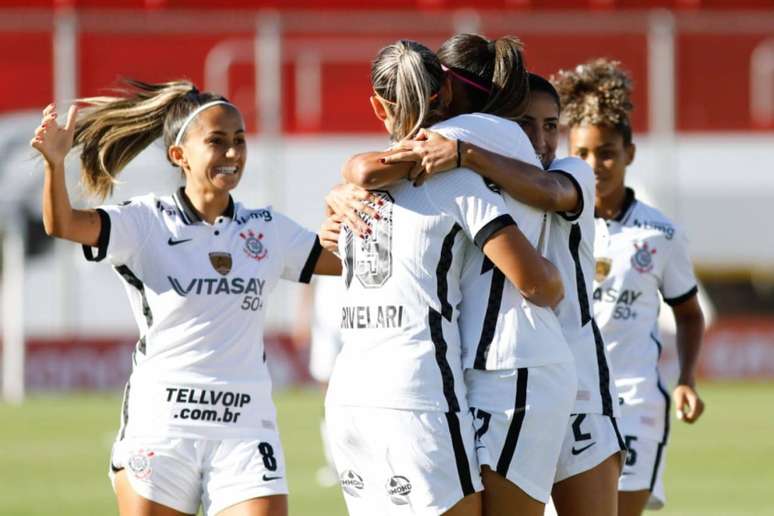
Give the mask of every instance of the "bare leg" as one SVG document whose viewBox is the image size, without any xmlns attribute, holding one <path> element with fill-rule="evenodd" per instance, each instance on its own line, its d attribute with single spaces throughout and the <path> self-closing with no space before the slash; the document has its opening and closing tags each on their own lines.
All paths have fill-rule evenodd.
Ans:
<svg viewBox="0 0 774 516">
<path fill-rule="evenodd" d="M 639 491 L 619 491 L 618 496 L 618 516 L 641 516 L 650 497 L 650 491 L 646 490 Z"/>
<path fill-rule="evenodd" d="M 286 495 L 273 495 L 264 497 L 250 499 L 227 508 L 220 512 L 218 516 L 288 516 L 288 504 Z"/>
<path fill-rule="evenodd" d="M 492 470 L 485 465 L 482 469 L 483 484 L 485 488 L 483 494 L 483 515 L 488 516 L 543 516 L 545 504 L 531 497 L 516 485 Z"/>
<path fill-rule="evenodd" d="M 566 479 L 554 485 L 552 495 L 557 514 L 561 516 L 616 516 L 618 512 L 618 481 L 621 465 L 621 453 L 616 453 L 592 469 Z"/>
<path fill-rule="evenodd" d="M 120 516 L 183 516 L 186 514 L 149 500 L 136 493 L 132 487 L 128 479 L 124 470 L 116 473 L 115 480 L 115 484 L 118 507 Z"/>
<path fill-rule="evenodd" d="M 481 516 L 482 512 L 482 501 L 481 492 L 475 493 L 465 497 L 456 504 L 448 511 L 444 513 L 444 516 Z"/>
</svg>

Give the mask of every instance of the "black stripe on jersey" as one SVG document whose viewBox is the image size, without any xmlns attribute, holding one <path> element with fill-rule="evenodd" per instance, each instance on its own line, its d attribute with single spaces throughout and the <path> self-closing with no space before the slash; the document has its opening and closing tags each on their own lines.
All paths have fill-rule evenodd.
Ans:
<svg viewBox="0 0 774 516">
<path fill-rule="evenodd" d="M 602 414 L 606 416 L 613 416 L 612 399 L 610 392 L 610 373 L 606 356 L 605 355 L 605 345 L 600 331 L 593 317 L 591 321 L 595 344 L 599 381 L 599 386 L 602 403 Z"/>
<path fill-rule="evenodd" d="M 486 362 L 491 344 L 493 340 L 496 330 L 499 312 L 501 305 L 505 280 L 504 274 L 498 269 L 494 268 L 491 281 L 488 301 L 483 323 L 481 335 L 477 346 L 476 355 L 474 361 L 474 369 L 482 370 L 486 369 Z M 485 262 L 489 260 L 485 257 Z"/>
<path fill-rule="evenodd" d="M 125 264 L 120 266 L 116 266 L 115 269 L 122 277 L 126 282 L 139 291 L 141 295 L 143 314 L 146 320 L 147 326 L 150 327 L 153 323 L 153 318 L 151 310 L 147 300 L 143 283 Z"/>
<path fill-rule="evenodd" d="M 650 338 L 653 340 L 657 347 L 658 353 L 658 358 L 660 359 L 662 352 L 662 345 L 661 343 L 656 336 L 652 333 L 650 333 Z"/>
<path fill-rule="evenodd" d="M 503 214 L 491 220 L 478 231 L 474 238 L 474 243 L 479 249 L 483 249 L 483 247 L 489 239 L 502 229 L 510 225 L 516 225 L 516 223 L 511 216 L 507 214 Z"/>
<path fill-rule="evenodd" d="M 574 212 L 557 212 L 561 217 L 570 222 L 576 221 L 581 215 L 584 209 L 584 205 L 583 190 L 573 175 L 562 170 L 551 170 L 548 172 L 559 174 L 569 179 L 577 193 L 579 206 Z"/>
<path fill-rule="evenodd" d="M 579 224 L 574 224 L 571 228 L 569 238 L 569 249 L 572 256 L 575 267 L 576 286 L 580 313 L 581 326 L 585 326 L 591 319 L 588 293 L 586 289 L 586 281 L 580 261 L 579 253 L 579 249 L 582 239 L 582 232 Z"/>
<path fill-rule="evenodd" d="M 471 474 L 470 465 L 461 432 L 458 414 L 453 412 L 448 412 L 445 414 L 448 425 L 455 457 L 455 461 L 462 490 L 464 497 L 475 492 L 473 485 Z"/>
<path fill-rule="evenodd" d="M 125 387 L 123 397 L 121 415 L 121 421 L 118 440 L 123 440 L 125 436 L 127 424 L 128 424 L 129 414 L 128 407 L 130 391 L 130 384 L 128 381 Z"/>
<path fill-rule="evenodd" d="M 694 296 L 698 293 L 698 286 L 694 286 L 688 291 L 684 294 L 673 298 L 664 298 L 665 303 L 673 307 L 682 303 L 688 300 Z"/>
<path fill-rule="evenodd" d="M 304 283 L 309 283 L 322 250 L 322 247 L 318 236 L 316 236 L 313 246 L 310 252 L 300 275 L 299 282 Z"/>
<path fill-rule="evenodd" d="M 501 454 L 498 460 L 496 470 L 501 476 L 506 477 L 515 452 L 519 436 L 525 415 L 526 407 L 528 372 L 528 368 L 519 368 L 517 371 L 517 382 L 515 400 L 515 409 L 513 417 L 509 426 Z"/>
<path fill-rule="evenodd" d="M 664 429 L 662 440 L 659 442 L 654 463 L 654 466 L 651 478 L 649 490 L 652 492 L 654 489 L 658 474 L 659 467 L 662 459 L 663 451 L 667 441 L 670 429 L 670 412 L 671 404 L 670 397 L 668 393 L 661 383 L 660 376 L 657 376 L 657 386 L 659 390 L 664 398 L 665 402 Z"/>
<path fill-rule="evenodd" d="M 85 258 L 88 261 L 98 262 L 102 260 L 106 257 L 108 248 L 111 230 L 111 223 L 109 215 L 103 210 L 98 208 L 96 211 L 101 221 L 100 230 L 97 242 L 97 252 L 95 256 L 92 246 L 83 245 L 82 247 Z"/>
<path fill-rule="evenodd" d="M 452 250 L 457 233 L 461 230 L 461 226 L 455 223 L 443 241 L 438 265 L 436 269 L 437 287 L 437 292 L 439 300 L 441 304 L 441 313 L 448 321 L 452 320 L 453 309 L 447 298 L 448 296 L 448 282 L 447 275 L 453 260 Z"/>
<path fill-rule="evenodd" d="M 442 315 L 430 306 L 428 318 L 431 338 L 435 348 L 435 357 L 441 374 L 443 393 L 448 405 L 448 410 L 452 412 L 458 412 L 460 408 L 455 392 L 454 379 L 454 375 L 450 365 L 446 357 L 448 347 L 443 334 L 443 326 Z"/>
</svg>

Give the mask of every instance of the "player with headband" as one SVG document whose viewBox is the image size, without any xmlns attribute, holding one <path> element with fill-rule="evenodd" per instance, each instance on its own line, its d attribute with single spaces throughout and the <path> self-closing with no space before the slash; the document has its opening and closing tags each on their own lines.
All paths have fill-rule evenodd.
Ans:
<svg viewBox="0 0 774 516">
<path fill-rule="evenodd" d="M 485 514 L 495 514 L 504 508 L 524 514 L 541 514 L 549 497 L 559 453 L 576 388 L 572 357 L 555 314 L 516 282 L 506 281 L 508 274 L 481 252 L 473 250 L 463 258 L 459 325 L 462 341 L 462 359 L 468 402 L 475 413 L 479 443 L 477 449 L 483 476 Z M 447 41 L 438 54 L 446 69 L 445 80 L 452 92 L 448 113 L 487 112 L 455 116 L 431 128 L 457 141 L 471 142 L 494 153 L 522 159 L 541 174 L 540 164 L 527 137 L 517 124 L 501 117 L 515 119 L 523 112 L 527 99 L 527 76 L 518 39 L 506 37 L 490 42 L 478 35 L 462 34 Z M 361 186 L 404 185 L 415 158 L 397 159 L 398 163 L 390 163 L 391 152 L 359 155 L 345 169 L 345 177 Z M 545 213 L 506 196 L 505 204 L 534 253 L 544 228 Z M 328 198 L 346 211 L 347 202 L 332 195 Z M 500 193 L 490 181 L 479 179 L 490 190 Z"/>
<path fill-rule="evenodd" d="M 613 516 L 617 513 L 617 486 L 624 446 L 617 424 L 617 393 L 610 374 L 604 343 L 590 311 L 594 266 L 594 176 L 587 164 L 576 157 L 556 159 L 560 106 L 558 93 L 547 80 L 535 74 L 529 74 L 530 101 L 519 121 L 549 174 L 522 162 L 498 155 L 470 143 L 451 140 L 428 130 L 421 141 L 405 142 L 403 152 L 394 154 L 389 160 L 399 161 L 416 160 L 423 169 L 421 179 L 454 168 L 460 146 L 461 163 L 493 181 L 516 199 L 549 212 L 551 225 L 546 250 L 547 256 L 560 270 L 566 289 L 566 296 L 555 309 L 575 361 L 578 383 L 573 410 L 568 422 L 551 494 L 560 515 Z"/>
<path fill-rule="evenodd" d="M 48 106 L 30 144 L 44 156 L 43 220 L 47 234 L 82 244 L 88 261 L 108 260 L 124 283 L 141 334 L 133 355 L 133 371 L 125 389 L 120 430 L 112 451 L 110 472 L 121 516 L 196 514 L 201 504 L 206 515 L 287 516 L 287 480 L 262 339 L 265 311 L 279 278 L 307 283 L 313 273 L 340 274 L 340 260 L 321 248 L 317 236 L 271 208 L 249 208 L 233 200 L 230 193 L 239 183 L 246 165 L 245 125 L 238 108 L 221 96 L 199 91 L 185 80 L 154 85 L 130 80 L 131 90 L 123 97 L 96 97 L 77 101 L 85 108 L 70 107 L 64 127 L 59 125 L 54 104 Z M 117 175 L 135 156 L 161 136 L 170 162 L 180 168 L 186 184 L 171 195 L 148 194 L 95 209 L 72 209 L 65 184 L 64 159 L 73 145 L 81 147 L 82 181 L 87 190 L 104 198 L 111 193 Z"/>
</svg>

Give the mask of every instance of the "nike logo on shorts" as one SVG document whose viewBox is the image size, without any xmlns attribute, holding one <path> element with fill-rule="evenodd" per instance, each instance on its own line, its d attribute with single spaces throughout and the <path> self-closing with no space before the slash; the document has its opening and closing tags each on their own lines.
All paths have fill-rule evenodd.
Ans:
<svg viewBox="0 0 774 516">
<path fill-rule="evenodd" d="M 269 476 L 265 474 L 264 474 L 262 478 L 263 478 L 263 481 L 270 481 L 277 480 L 282 478 L 282 476 Z"/>
<path fill-rule="evenodd" d="M 578 455 L 596 444 L 596 442 L 593 442 L 588 445 L 581 448 L 577 449 L 573 446 L 571 450 L 572 455 Z"/>
<path fill-rule="evenodd" d="M 192 240 L 192 238 L 178 240 L 174 240 L 172 239 L 174 238 L 170 237 L 167 242 L 169 246 L 173 246 L 187 242 Z"/>
</svg>

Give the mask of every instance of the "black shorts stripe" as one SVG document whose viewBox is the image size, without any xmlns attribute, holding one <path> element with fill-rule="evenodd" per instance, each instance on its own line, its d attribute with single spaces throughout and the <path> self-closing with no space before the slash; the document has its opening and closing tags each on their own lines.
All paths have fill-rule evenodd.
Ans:
<svg viewBox="0 0 774 516">
<path fill-rule="evenodd" d="M 527 390 L 528 372 L 528 368 L 519 368 L 517 371 L 517 383 L 515 401 L 515 411 L 507 433 L 503 449 L 499 458 L 496 469 L 497 473 L 506 478 L 511 463 L 513 459 L 522 425 L 525 417 Z"/>
<path fill-rule="evenodd" d="M 612 416 L 613 412 L 612 397 L 610 391 L 610 373 L 605 351 L 605 345 L 600 331 L 593 317 L 591 321 L 595 344 L 598 371 L 600 395 L 602 402 L 602 414 L 606 416 Z"/>
<path fill-rule="evenodd" d="M 107 255 L 111 231 L 111 223 L 109 215 L 103 210 L 98 208 L 96 211 L 101 221 L 100 231 L 97 242 L 97 252 L 95 255 L 91 246 L 83 245 L 82 248 L 86 261 L 91 261 L 98 262 L 104 259 Z"/>
<path fill-rule="evenodd" d="M 476 350 L 476 355 L 474 361 L 474 369 L 482 370 L 486 369 L 486 362 L 492 341 L 494 337 L 497 326 L 498 316 L 500 311 L 502 300 L 505 281 L 505 276 L 499 269 L 493 268 L 488 301 L 483 323 L 480 338 Z"/>
<path fill-rule="evenodd" d="M 576 285 L 580 315 L 581 326 L 585 326 L 591 319 L 590 306 L 588 292 L 586 288 L 586 281 L 580 261 L 579 252 L 579 247 L 582 240 L 582 232 L 579 224 L 575 224 L 571 227 L 569 239 L 569 249 L 574 263 L 575 269 Z"/>
<path fill-rule="evenodd" d="M 649 490 L 652 492 L 654 490 L 660 464 L 662 459 L 663 451 L 667 442 L 670 429 L 670 420 L 671 400 L 669 394 L 663 386 L 659 377 L 657 380 L 657 385 L 658 389 L 664 398 L 665 403 L 664 426 L 664 430 L 662 439 L 659 443 L 657 450 L 652 473 Z"/>
<path fill-rule="evenodd" d="M 627 447 L 618 427 L 617 421 L 614 416 L 608 416 L 612 425 L 618 441 L 619 447 L 621 451 L 627 451 Z"/>
<path fill-rule="evenodd" d="M 470 465 L 461 432 L 458 413 L 446 412 L 446 417 L 448 425 L 455 457 L 455 461 L 457 468 L 461 488 L 464 496 L 472 494 L 475 492 L 471 475 Z"/>
<path fill-rule="evenodd" d="M 453 259 L 452 251 L 456 236 L 461 229 L 461 226 L 455 223 L 443 241 L 438 265 L 436 269 L 437 287 L 437 293 L 441 306 L 441 313 L 448 322 L 452 320 L 453 309 L 451 305 L 448 301 L 448 282 L 447 275 L 451 267 Z"/>
<path fill-rule="evenodd" d="M 431 338 L 435 348 L 435 358 L 441 374 L 443 393 L 448 405 L 448 410 L 452 412 L 457 412 L 461 409 L 455 393 L 454 374 L 450 365 L 446 357 L 448 347 L 443 334 L 443 328 L 442 315 L 432 308 L 429 308 L 428 322 L 430 330 Z"/>
</svg>

